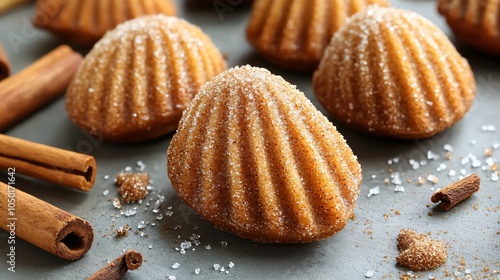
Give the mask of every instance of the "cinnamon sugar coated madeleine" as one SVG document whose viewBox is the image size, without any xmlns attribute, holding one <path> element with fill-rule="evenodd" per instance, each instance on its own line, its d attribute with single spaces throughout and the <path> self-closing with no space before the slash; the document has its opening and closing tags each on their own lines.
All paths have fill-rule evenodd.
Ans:
<svg viewBox="0 0 500 280">
<path fill-rule="evenodd" d="M 256 0 L 253 5 L 252 14 L 247 29 L 247 39 L 257 50 L 261 54 L 275 64 L 283 68 L 292 70 L 309 71 L 315 70 L 332 36 L 344 23 L 348 17 L 364 9 L 369 5 L 374 4 L 382 6 L 389 6 L 388 0 L 320 0 L 312 2 L 308 0 Z"/>
<path fill-rule="evenodd" d="M 176 16 L 176 8 L 173 0 L 70 0 L 37 0 L 37 6 L 35 14 L 33 18 L 33 24 L 37 27 L 46 29 L 58 35 L 67 40 L 83 45 L 92 45 L 98 41 L 107 31 L 112 29 L 121 23 L 131 19 L 145 15 L 164 14 L 170 16 Z"/>
<path fill-rule="evenodd" d="M 448 24 L 453 31 L 455 35 L 460 41 L 486 53 L 498 56 L 500 56 L 500 0 L 466 0 L 462 1 L 444 0 L 439 0 L 438 5 L 438 12 L 445 17 Z"/>
<path fill-rule="evenodd" d="M 109 142 L 135 142 L 148 140 L 167 134 L 175 129 L 184 109 L 205 82 L 214 76 L 226 69 L 225 61 L 208 36 L 203 33 L 201 29 L 181 19 L 159 15 L 141 17 L 122 24 L 112 31 L 108 32 L 94 47 L 84 60 L 68 89 L 66 97 L 66 109 L 70 118 L 83 129 Z"/>
<path fill-rule="evenodd" d="M 273 75 L 265 69 L 243 66 L 228 70 L 206 83 L 184 113 L 177 132 L 172 139 L 168 152 L 168 174 L 173 187 L 182 200 L 218 228 L 258 242 L 281 243 L 298 243 L 323 239 L 333 235 L 342 229 L 352 215 L 358 195 L 361 181 L 361 168 L 355 156 L 340 133 L 312 104 L 300 91 L 280 77 Z"/>
<path fill-rule="evenodd" d="M 470 108 L 475 97 L 476 88 L 473 74 L 467 60 L 462 57 L 444 34 L 429 21 L 412 12 L 390 8 L 369 7 L 366 11 L 354 15 L 334 36 L 313 78 L 313 85 L 316 97 L 335 119 L 349 126 L 371 134 L 407 139 L 416 139 L 430 137 L 450 127 L 460 120 Z"/>
</svg>

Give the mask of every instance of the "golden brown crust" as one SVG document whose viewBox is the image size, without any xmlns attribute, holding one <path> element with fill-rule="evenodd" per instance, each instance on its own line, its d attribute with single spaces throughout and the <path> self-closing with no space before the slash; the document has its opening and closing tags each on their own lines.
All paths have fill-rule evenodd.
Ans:
<svg viewBox="0 0 500 280">
<path fill-rule="evenodd" d="M 177 132 L 172 139 L 168 152 L 168 173 L 174 189 L 185 202 L 218 228 L 258 242 L 287 243 L 308 242 L 326 238 L 341 230 L 352 215 L 359 191 L 361 180 L 361 171 L 359 163 L 344 139 L 336 129 L 314 106 L 305 96 L 282 78 L 273 75 L 265 69 L 244 66 L 228 70 L 205 84 L 184 113 Z"/>
<path fill-rule="evenodd" d="M 369 7 L 366 11 L 353 16 L 334 36 L 313 79 L 313 85 L 316 96 L 322 105 L 338 120 L 346 125 L 371 134 L 406 139 L 416 139 L 430 137 L 452 126 L 462 118 L 471 106 L 476 92 L 474 77 L 467 61 L 460 55 L 442 32 L 429 21 L 412 12 L 388 8 Z"/>
<path fill-rule="evenodd" d="M 463 1 L 443 0 L 439 0 L 438 5 L 438 12 L 445 17 L 448 24 L 458 39 L 464 43 L 484 52 L 493 55 L 500 56 L 500 0 L 469 0 Z"/>
<path fill-rule="evenodd" d="M 170 16 L 176 16 L 176 8 L 173 0 L 37 0 L 37 8 L 33 20 L 33 24 L 37 27 L 47 29 L 65 39 L 81 45 L 86 45 L 90 46 L 97 42 L 106 32 L 114 28 L 119 24 L 131 19 L 145 15 L 164 14 Z"/>
<path fill-rule="evenodd" d="M 197 27 L 181 19 L 159 15 L 141 17 L 124 23 L 106 34 L 94 47 L 84 60 L 68 89 L 66 97 L 66 109 L 70 118 L 83 129 L 109 142 L 135 142 L 153 139 L 175 130 L 183 110 L 206 81 L 226 69 L 225 61 L 208 36 Z"/>
<path fill-rule="evenodd" d="M 253 5 L 252 14 L 247 29 L 247 39 L 257 50 L 261 54 L 273 63 L 285 69 L 301 71 L 311 71 L 316 68 L 332 36 L 344 23 L 348 17 L 364 9 L 369 5 L 374 4 L 387 7 L 389 3 L 385 0 L 317 0 L 313 3 L 309 0 L 256 0 Z"/>
</svg>

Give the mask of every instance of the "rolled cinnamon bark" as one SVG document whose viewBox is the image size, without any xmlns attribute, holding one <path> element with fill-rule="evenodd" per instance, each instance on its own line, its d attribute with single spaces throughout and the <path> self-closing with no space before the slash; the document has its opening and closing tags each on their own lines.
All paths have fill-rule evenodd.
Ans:
<svg viewBox="0 0 500 280">
<path fill-rule="evenodd" d="M 80 258 L 91 248 L 94 236 L 94 232 L 92 226 L 86 221 L 39 199 L 21 191 L 16 189 L 12 186 L 0 182 L 0 222 L 0 227 L 9 232 L 11 236 L 22 239 L 40 248 L 61 258 L 69 260 L 75 260 Z"/>
<path fill-rule="evenodd" d="M 7 56 L 1 44 L 0 45 L 0 81 L 10 76 L 11 70 L 11 66 Z"/>
<path fill-rule="evenodd" d="M 86 280 L 118 280 L 122 278 L 125 273 L 129 270 L 133 270 L 137 269 L 142 265 L 143 259 L 142 255 L 140 253 L 130 250 L 125 253 L 92 275 Z"/>
<path fill-rule="evenodd" d="M 95 159 L 91 156 L 40 144 L 0 134 L 0 167 L 5 169 L 12 167 L 16 169 L 16 172 L 55 183 L 60 185 L 85 191 L 89 191 L 92 187 L 95 181 L 95 176 L 97 169 Z"/>
<path fill-rule="evenodd" d="M 54 99 L 65 91 L 82 60 L 82 56 L 71 49 L 70 47 L 64 45 L 57 48 L 40 59 L 19 73 L 4 80 L 0 81 L 0 111 L 2 115 L 0 119 L 0 131 L 4 130 L 13 124 Z"/>
</svg>

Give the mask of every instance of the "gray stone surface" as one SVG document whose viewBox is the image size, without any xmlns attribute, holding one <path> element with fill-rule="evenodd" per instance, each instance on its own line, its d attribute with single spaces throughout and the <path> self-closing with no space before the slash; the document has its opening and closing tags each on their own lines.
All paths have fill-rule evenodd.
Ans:
<svg viewBox="0 0 500 280">
<path fill-rule="evenodd" d="M 19 188 L 89 221 L 95 228 L 95 242 L 91 250 L 80 260 L 71 262 L 62 260 L 20 240 L 16 245 L 17 262 L 15 274 L 7 271 L 7 233 L 0 232 L 0 279 L 83 279 L 129 248 L 140 251 L 146 260 L 141 269 L 128 273 L 125 279 L 163 279 L 175 275 L 177 279 L 364 279 L 368 270 L 374 271 L 373 279 L 396 278 L 409 271 L 394 264 L 397 253 L 396 236 L 401 228 L 410 227 L 422 232 L 431 232 L 433 237 L 449 243 L 449 258 L 444 266 L 435 270 L 414 274 L 426 280 L 432 274 L 442 280 L 449 270 L 449 279 L 458 271 L 458 278 L 465 278 L 465 270 L 469 268 L 474 278 L 489 275 L 492 280 L 499 277 L 491 272 L 500 270 L 499 241 L 500 222 L 499 183 L 491 180 L 491 172 L 460 163 L 469 154 L 474 155 L 486 166 L 485 149 L 500 141 L 500 111 L 500 75 L 497 58 L 484 56 L 457 43 L 459 50 L 470 62 L 476 76 L 478 87 L 477 99 L 467 116 L 453 128 L 433 138 L 421 141 L 398 141 L 371 137 L 343 127 L 339 127 L 362 164 L 364 178 L 356 210 L 356 220 L 350 221 L 342 232 L 327 240 L 310 244 L 288 245 L 273 245 L 257 244 L 217 230 L 182 203 L 172 189 L 165 170 L 167 149 L 171 135 L 148 143 L 133 145 L 114 145 L 103 143 L 92 143 L 66 116 L 62 97 L 5 132 L 18 137 L 58 147 L 91 153 L 98 161 L 98 174 L 94 189 L 87 194 L 17 176 Z M 296 85 L 326 114 L 313 95 L 311 85 L 311 75 L 286 72 L 271 65 L 254 52 L 245 39 L 245 28 L 250 8 L 239 5 L 219 15 L 213 5 L 201 3 L 206 1 L 178 1 L 180 16 L 201 27 L 208 33 L 219 48 L 229 56 L 228 66 L 250 64 L 265 67 Z M 19 71 L 62 42 L 45 31 L 35 29 L 28 24 L 35 7 L 27 5 L 0 17 L 0 39 L 13 62 L 14 72 Z M 128 166 L 136 168 L 137 161 L 143 161 L 154 182 L 154 191 L 143 204 L 123 205 L 123 212 L 137 207 L 137 215 L 126 217 L 112 206 L 111 199 L 119 195 L 113 183 L 114 174 Z M 483 181 L 481 190 L 470 199 L 462 203 L 449 212 L 436 209 L 433 216 L 428 216 L 431 191 L 446 185 L 457 179 L 461 169 L 468 173 L 476 171 Z M 407 1 L 396 1 L 395 6 L 409 9 L 424 15 L 453 37 L 443 19 L 436 14 L 435 1 Z M 391 179 L 388 170 L 388 160 L 398 157 L 400 161 L 391 167 L 401 175 L 405 192 L 394 192 L 394 184 L 385 184 L 384 179 Z M 174 249 L 194 234 L 200 235 L 200 244 L 182 255 Z M 114 239 L 114 229 L 127 224 L 148 237 L 132 233 L 126 238 Z M 426 159 L 428 151 L 439 154 L 440 160 L 428 160 L 427 164 L 414 171 L 408 161 Z M 431 174 L 438 176 L 440 182 L 435 185 L 428 182 L 418 188 L 416 182 L 418 176 L 425 177 Z M 158 214 L 145 205 L 157 200 L 157 193 L 166 197 Z M 444 144 L 453 146 L 453 159 L 445 160 Z M 498 130 L 484 133 L 482 125 L 495 124 Z M 369 189 L 380 186 L 380 194 L 368 198 Z M 214 270 L 214 264 L 219 264 L 229 271 L 227 275 Z M 9 42 L 14 35 L 23 38 L 18 45 Z M 140 220 L 149 223 L 145 229 L 137 230 Z M 180 228 L 166 232 L 163 224 Z M 500 158 L 500 150 L 495 150 L 493 157 L 497 162 Z M 175 261 L 181 264 L 178 269 L 170 268 Z M 449 169 L 455 170 L 457 175 L 448 177 Z M 437 171 L 442 162 L 447 166 L 445 170 Z M 0 172 L 0 180 L 5 181 L 6 174 Z M 234 262 L 234 268 L 227 269 L 230 262 Z M 196 268 L 202 269 L 198 276 L 194 272 Z M 227 247 L 221 246 L 221 241 L 227 241 Z M 463 257 L 464 264 L 462 268 L 459 260 Z M 161 212 L 163 219 L 155 219 Z M 210 245 L 212 250 L 206 250 L 205 245 Z"/>
</svg>

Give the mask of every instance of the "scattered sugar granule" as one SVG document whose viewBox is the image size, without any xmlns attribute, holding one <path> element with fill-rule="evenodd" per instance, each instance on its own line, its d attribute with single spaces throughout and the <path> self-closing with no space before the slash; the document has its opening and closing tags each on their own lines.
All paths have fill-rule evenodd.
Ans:
<svg viewBox="0 0 500 280">
<path fill-rule="evenodd" d="M 403 186 L 399 185 L 397 187 L 396 185 L 394 191 L 397 192 L 404 192 L 405 190 Z"/>
<path fill-rule="evenodd" d="M 113 206 L 117 209 L 121 209 L 122 206 L 120 200 L 118 198 L 114 198 L 113 201 Z"/>
<path fill-rule="evenodd" d="M 136 162 L 137 166 L 137 169 L 142 172 L 142 170 L 143 172 L 146 166 L 143 162 L 139 160 L 139 161 Z"/>
<path fill-rule="evenodd" d="M 214 264 L 213 267 L 215 270 L 219 270 L 221 266 L 219 265 L 221 264 Z"/>
<path fill-rule="evenodd" d="M 211 250 L 211 245 L 206 245 L 205 248 L 207 250 Z"/>
<path fill-rule="evenodd" d="M 491 180 L 495 182 L 499 180 L 499 176 L 497 172 L 493 172 L 491 176 Z"/>
<path fill-rule="evenodd" d="M 122 197 L 123 201 L 129 203 L 136 202 L 145 198 L 148 193 L 147 186 L 149 185 L 150 179 L 148 174 L 143 172 L 134 174 L 129 172 L 123 173 L 118 173 L 116 177 L 116 182 L 120 189 L 120 193 Z"/>
<path fill-rule="evenodd" d="M 365 273 L 365 277 L 368 278 L 369 278 L 373 277 L 375 272 L 373 270 L 369 270 Z"/>
<path fill-rule="evenodd" d="M 107 180 L 111 177 L 108 175 L 104 175 L 103 179 L 104 177 L 104 180 Z"/>
<path fill-rule="evenodd" d="M 448 152 L 452 152 L 453 151 L 453 147 L 449 144 L 445 144 L 444 146 L 444 150 Z"/>
<path fill-rule="evenodd" d="M 168 279 L 171 280 L 176 280 L 176 276 L 168 276 Z"/>
<path fill-rule="evenodd" d="M 103 192 L 103 196 L 107 196 L 109 194 L 109 190 L 104 190 Z"/>
<path fill-rule="evenodd" d="M 420 186 L 424 184 L 426 180 L 424 177 L 418 177 L 418 185 Z"/>
<path fill-rule="evenodd" d="M 181 250 L 184 249 L 184 250 L 189 249 L 193 246 L 192 245 L 191 242 L 187 241 L 185 241 L 181 243 L 180 246 Z"/>
<path fill-rule="evenodd" d="M 150 249 L 154 248 L 153 247 L 151 243 L 148 247 Z"/>
<path fill-rule="evenodd" d="M 496 131 L 496 127 L 494 125 L 490 124 L 486 125 L 483 125 L 481 128 L 483 132 L 494 132 Z"/>
<path fill-rule="evenodd" d="M 196 268 L 194 271 L 195 274 L 198 275 L 200 274 L 201 269 L 200 268 Z"/>
<path fill-rule="evenodd" d="M 227 241 L 221 241 L 220 243 L 222 247 L 227 247 L 228 244 Z"/>
<path fill-rule="evenodd" d="M 145 221 L 140 221 L 137 227 L 138 229 L 142 229 L 146 228 L 146 224 Z"/>
<path fill-rule="evenodd" d="M 413 170 L 415 170 L 419 169 L 421 165 L 418 161 L 411 159 L 410 161 L 409 159 L 409 164 L 411 165 Z"/>
<path fill-rule="evenodd" d="M 232 262 L 229 262 L 228 266 L 229 268 L 233 268 L 235 264 L 231 261 Z"/>
<path fill-rule="evenodd" d="M 180 267 L 180 263 L 176 262 L 172 264 L 171 268 L 174 269 L 178 269 Z"/>
<path fill-rule="evenodd" d="M 439 159 L 439 155 L 429 150 L 427 153 L 427 159 L 430 160 L 437 160 Z"/>
<path fill-rule="evenodd" d="M 124 216 L 127 217 L 133 216 L 136 215 L 137 211 L 136 209 L 129 209 L 124 212 L 123 213 Z"/>
<path fill-rule="evenodd" d="M 447 167 L 445 163 L 442 163 L 438 166 L 437 171 L 439 172 L 446 169 Z"/>
<path fill-rule="evenodd" d="M 439 178 L 435 175 L 431 174 L 427 176 L 427 180 L 434 184 L 437 184 L 439 182 Z"/>
<path fill-rule="evenodd" d="M 369 197 L 374 196 L 372 195 L 376 195 L 380 193 L 380 189 L 379 186 L 377 186 L 369 190 L 369 193 L 366 195 Z"/>
</svg>

